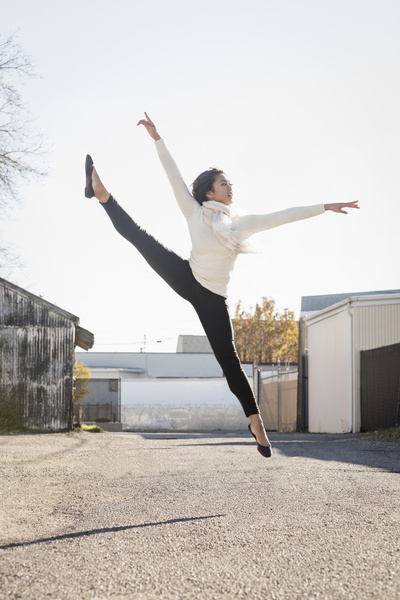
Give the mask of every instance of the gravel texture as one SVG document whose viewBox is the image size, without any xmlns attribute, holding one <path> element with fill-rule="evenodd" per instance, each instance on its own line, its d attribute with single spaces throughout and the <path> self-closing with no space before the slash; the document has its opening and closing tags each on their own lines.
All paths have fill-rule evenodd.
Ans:
<svg viewBox="0 0 400 600">
<path fill-rule="evenodd" d="M 271 434 L 274 452 L 272 460 L 261 457 L 247 431 L 230 434 L 216 432 L 209 434 L 180 434 L 94 433 L 0 436 L 1 511 L 0 516 L 0 599 L 100 600 L 104 598 L 146 600 L 205 600 L 241 598 L 255 600 L 337 600 L 398 600 L 400 596 L 400 445 L 367 441 L 353 435 Z"/>
</svg>

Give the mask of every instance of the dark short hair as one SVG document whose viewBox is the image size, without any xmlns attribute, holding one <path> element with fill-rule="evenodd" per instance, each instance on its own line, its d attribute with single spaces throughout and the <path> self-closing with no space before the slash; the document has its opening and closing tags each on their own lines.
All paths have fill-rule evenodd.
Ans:
<svg viewBox="0 0 400 600">
<path fill-rule="evenodd" d="M 201 173 L 195 180 L 192 185 L 192 192 L 193 196 L 197 201 L 200 204 L 208 200 L 206 194 L 213 190 L 214 182 L 217 176 L 225 172 L 221 170 L 216 168 L 209 168 L 209 169 Z"/>
</svg>

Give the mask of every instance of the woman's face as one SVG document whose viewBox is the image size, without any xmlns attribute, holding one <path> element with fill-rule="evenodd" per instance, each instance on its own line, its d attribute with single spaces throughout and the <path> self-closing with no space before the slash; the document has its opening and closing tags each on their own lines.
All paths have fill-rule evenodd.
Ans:
<svg viewBox="0 0 400 600">
<path fill-rule="evenodd" d="M 214 181 L 213 188 L 211 191 L 206 194 L 208 200 L 219 202 L 229 206 L 232 202 L 233 194 L 232 185 L 224 173 L 218 174 Z"/>
</svg>

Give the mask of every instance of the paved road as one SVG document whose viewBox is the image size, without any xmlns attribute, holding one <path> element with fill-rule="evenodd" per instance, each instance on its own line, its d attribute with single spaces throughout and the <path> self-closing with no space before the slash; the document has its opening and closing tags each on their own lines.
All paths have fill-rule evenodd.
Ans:
<svg viewBox="0 0 400 600">
<path fill-rule="evenodd" d="M 398 600 L 400 596 L 400 446 L 364 441 L 356 436 L 335 436 L 271 434 L 275 454 L 271 460 L 262 459 L 247 433 L 227 434 L 220 432 L 208 435 L 194 434 L 178 435 L 113 433 L 97 434 L 0 436 L 1 517 L 0 522 L 0 598 L 80 600 L 116 599 L 157 600 L 281 599 L 330 600 Z"/>
</svg>

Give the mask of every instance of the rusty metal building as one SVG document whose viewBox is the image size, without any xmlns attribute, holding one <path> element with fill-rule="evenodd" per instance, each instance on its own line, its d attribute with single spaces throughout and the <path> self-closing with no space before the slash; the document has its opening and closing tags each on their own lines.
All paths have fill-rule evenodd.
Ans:
<svg viewBox="0 0 400 600">
<path fill-rule="evenodd" d="M 72 406 L 74 350 L 77 345 L 86 350 L 92 347 L 94 342 L 93 334 L 79 326 L 79 318 L 35 295 L 5 280 L 0 278 L 0 429 L 22 429 L 57 432 L 70 429 L 72 424 Z"/>
</svg>

